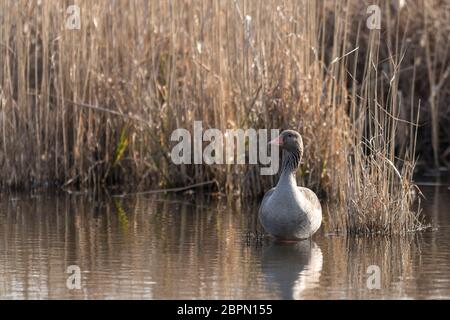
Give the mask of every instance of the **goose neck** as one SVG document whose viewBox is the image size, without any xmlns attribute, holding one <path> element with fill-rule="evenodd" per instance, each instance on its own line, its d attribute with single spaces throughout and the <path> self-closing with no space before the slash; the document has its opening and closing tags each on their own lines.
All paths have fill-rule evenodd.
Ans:
<svg viewBox="0 0 450 320">
<path fill-rule="evenodd" d="M 299 166 L 300 160 L 300 153 L 295 153 L 283 150 L 282 158 L 282 164 L 281 173 L 278 185 L 288 184 L 292 184 L 296 186 L 296 172 Z"/>
</svg>

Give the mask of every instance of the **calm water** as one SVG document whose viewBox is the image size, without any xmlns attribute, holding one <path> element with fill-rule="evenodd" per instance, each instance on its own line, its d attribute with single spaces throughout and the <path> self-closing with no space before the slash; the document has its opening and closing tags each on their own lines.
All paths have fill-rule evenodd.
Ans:
<svg viewBox="0 0 450 320">
<path fill-rule="evenodd" d="M 124 198 L 96 198 L 80 195 L 0 196 L 0 297 L 4 299 L 120 299 L 164 299 L 168 298 L 205 299 L 227 298 L 244 299 L 283 299 L 420 298 L 450 298 L 450 191 L 447 185 L 420 187 L 427 198 L 424 204 L 427 219 L 438 226 L 438 230 L 406 238 L 348 238 L 316 234 L 312 242 L 306 241 L 293 245 L 248 242 L 246 235 L 257 228 L 257 203 L 242 206 L 235 200 L 200 200 L 192 198 L 140 196 Z M 66 287 L 67 269 L 72 264 L 81 268 L 81 289 L 70 290 Z M 381 271 L 381 289 L 367 290 L 368 265 L 378 265 Z"/>
</svg>

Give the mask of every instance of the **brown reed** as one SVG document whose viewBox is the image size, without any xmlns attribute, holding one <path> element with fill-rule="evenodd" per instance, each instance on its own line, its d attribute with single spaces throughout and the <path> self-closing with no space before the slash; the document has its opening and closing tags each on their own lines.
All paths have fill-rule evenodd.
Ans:
<svg viewBox="0 0 450 320">
<path fill-rule="evenodd" d="M 378 3 L 382 11 L 381 30 L 369 30 L 366 25 L 368 3 L 353 0 L 341 1 L 193 1 L 74 1 L 81 9 L 81 30 L 68 30 L 65 26 L 69 1 L 19 1 L 0 1 L 0 165 L 0 183 L 2 187 L 27 189 L 55 185 L 70 188 L 86 188 L 122 185 L 126 188 L 175 187 L 216 179 L 222 192 L 234 192 L 244 196 L 259 196 L 273 184 L 276 177 L 262 177 L 256 165 L 174 165 L 170 160 L 170 135 L 177 128 L 191 129 L 194 120 L 202 120 L 204 128 L 292 128 L 300 131 L 304 138 L 306 152 L 300 172 L 302 184 L 322 193 L 329 200 L 344 205 L 344 211 L 330 215 L 330 227 L 355 232 L 402 232 L 419 228 L 417 212 L 412 210 L 414 185 L 412 179 L 417 145 L 429 153 L 421 158 L 440 166 L 448 160 L 448 127 L 442 126 L 440 114 L 447 111 L 443 105 L 449 101 L 449 41 L 442 41 L 449 34 L 448 11 L 440 14 L 439 6 L 448 6 L 450 1 L 408 1 L 405 7 L 384 0 Z M 422 116 L 433 121 L 418 133 L 420 98 Z"/>
</svg>

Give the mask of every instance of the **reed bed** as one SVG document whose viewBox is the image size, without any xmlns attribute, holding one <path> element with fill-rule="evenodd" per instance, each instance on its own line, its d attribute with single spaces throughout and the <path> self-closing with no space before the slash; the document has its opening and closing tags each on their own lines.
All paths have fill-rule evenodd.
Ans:
<svg viewBox="0 0 450 320">
<path fill-rule="evenodd" d="M 173 165 L 169 156 L 172 145 L 170 135 L 177 127 L 191 130 L 194 120 L 203 120 L 203 128 L 274 128 L 299 130 L 304 138 L 306 153 L 300 170 L 301 182 L 345 209 L 330 214 L 329 225 L 332 229 L 360 233 L 398 233 L 420 228 L 417 211 L 413 210 L 412 176 L 418 152 L 424 164 L 444 165 L 449 160 L 448 119 L 449 84 L 448 15 L 449 1 L 408 1 L 404 4 L 381 1 L 381 30 L 371 30 L 366 27 L 368 3 L 357 1 L 167 1 L 74 1 L 80 7 L 81 29 L 72 31 L 66 28 L 68 1 L 19 1 L 0 1 L 0 165 L 0 183 L 2 187 L 24 189 L 52 186 L 81 189 L 121 186 L 134 189 L 178 187 L 216 179 L 219 192 L 236 193 L 243 196 L 260 196 L 275 182 L 276 177 L 260 176 L 258 165 Z"/>
</svg>

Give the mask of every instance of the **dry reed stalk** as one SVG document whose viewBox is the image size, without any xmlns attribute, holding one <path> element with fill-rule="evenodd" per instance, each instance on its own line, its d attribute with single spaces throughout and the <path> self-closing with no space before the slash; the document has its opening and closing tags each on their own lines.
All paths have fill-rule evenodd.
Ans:
<svg viewBox="0 0 450 320">
<path fill-rule="evenodd" d="M 202 120 L 204 128 L 291 128 L 299 130 L 304 137 L 307 152 L 300 171 L 301 183 L 321 192 L 329 199 L 347 205 L 347 212 L 333 217 L 329 226 L 357 232 L 367 230 L 397 232 L 399 228 L 414 229 L 411 194 L 416 128 L 406 122 L 416 117 L 419 98 L 438 84 L 439 89 L 430 100 L 422 99 L 424 110 L 432 110 L 434 159 L 449 140 L 441 137 L 443 129 L 437 116 L 448 97 L 448 41 L 441 42 L 444 32 L 432 33 L 437 27 L 446 30 L 449 20 L 430 5 L 409 0 L 406 8 L 395 7 L 387 1 L 379 2 L 383 12 L 381 32 L 365 29 L 367 3 L 356 1 L 214 1 L 118 1 L 76 1 L 81 9 L 81 30 L 68 30 L 64 28 L 68 2 L 42 1 L 0 1 L 0 104 L 0 182 L 3 187 L 31 188 L 54 184 L 86 188 L 117 184 L 144 187 L 171 187 L 217 180 L 222 191 L 236 192 L 248 197 L 260 195 L 274 183 L 275 177 L 260 177 L 257 166 L 239 166 L 173 165 L 169 158 L 171 132 L 180 127 L 191 129 L 194 120 Z M 423 32 L 425 44 L 413 53 L 406 48 L 418 42 L 417 31 Z M 423 72 L 430 78 L 428 89 L 411 80 L 412 71 L 423 81 Z M 417 52 L 427 58 L 426 65 L 413 58 Z M 421 13 L 418 19 L 409 20 L 408 16 Z M 419 131 L 419 140 L 428 136 Z"/>
</svg>

